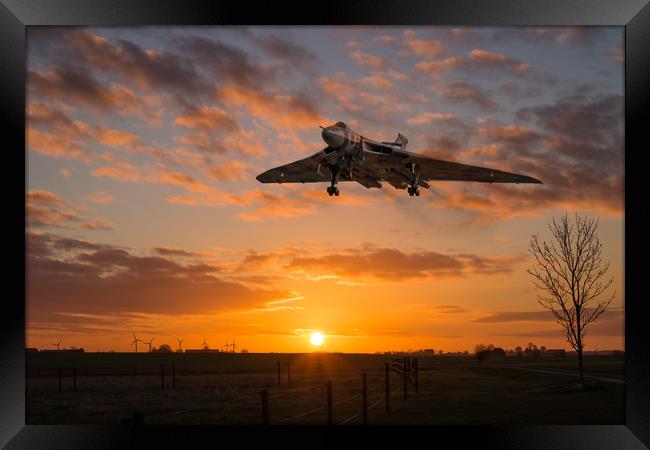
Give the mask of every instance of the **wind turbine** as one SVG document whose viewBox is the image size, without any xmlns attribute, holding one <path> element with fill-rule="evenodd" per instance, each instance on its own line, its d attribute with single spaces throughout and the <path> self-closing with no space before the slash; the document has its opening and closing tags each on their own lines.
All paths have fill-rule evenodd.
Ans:
<svg viewBox="0 0 650 450">
<path fill-rule="evenodd" d="M 205 350 L 206 352 L 209 348 L 207 342 L 205 340 L 205 336 L 202 344 L 204 352 Z"/>
<path fill-rule="evenodd" d="M 135 345 L 135 350 L 136 354 L 138 352 L 137 347 L 138 342 L 142 342 L 142 340 L 137 339 L 136 335 L 133 332 L 133 337 L 134 339 L 131 344 L 132 345 L 136 344 Z"/>
<path fill-rule="evenodd" d="M 149 352 L 151 352 L 152 351 L 151 346 L 154 339 L 155 338 L 151 338 L 150 341 L 146 342 L 145 342 L 149 347 Z"/>
<path fill-rule="evenodd" d="M 232 345 L 232 352 L 235 353 L 237 347 L 235 343 L 236 337 L 234 337 L 233 340 L 231 347 Z"/>
<path fill-rule="evenodd" d="M 57 347 L 57 351 L 61 350 L 60 349 L 60 344 L 62 341 L 63 340 L 59 340 L 57 343 L 53 344 L 52 345 Z"/>
<path fill-rule="evenodd" d="M 229 346 L 228 341 L 226 338 L 226 343 L 224 347 L 222 348 L 224 348 L 224 352 L 228 352 L 229 350 L 230 344 Z"/>
<path fill-rule="evenodd" d="M 178 352 L 182 352 L 182 343 L 186 341 L 184 340 L 182 340 L 178 338 L 177 339 L 179 347 L 178 348 Z"/>
</svg>

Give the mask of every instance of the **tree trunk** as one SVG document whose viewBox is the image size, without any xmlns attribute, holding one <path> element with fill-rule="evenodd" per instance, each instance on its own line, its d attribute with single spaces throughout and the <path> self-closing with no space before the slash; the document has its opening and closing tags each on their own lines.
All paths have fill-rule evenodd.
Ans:
<svg viewBox="0 0 650 450">
<path fill-rule="evenodd" d="M 579 370 L 579 387 L 581 390 L 584 388 L 584 384 L 583 363 L 583 359 L 582 348 L 580 347 L 577 351 L 578 356 Z"/>
</svg>

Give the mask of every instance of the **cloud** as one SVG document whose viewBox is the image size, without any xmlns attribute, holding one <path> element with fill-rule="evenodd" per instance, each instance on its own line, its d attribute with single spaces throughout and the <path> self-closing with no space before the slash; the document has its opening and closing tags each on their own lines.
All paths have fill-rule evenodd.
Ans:
<svg viewBox="0 0 650 450">
<path fill-rule="evenodd" d="M 614 309 L 606 311 L 596 322 L 590 323 L 586 330 L 586 334 L 585 345 L 588 345 L 590 336 L 603 336 L 622 337 L 624 334 L 624 313 L 622 309 L 619 310 Z M 558 324 L 556 327 L 548 329 L 523 331 L 521 332 L 497 333 L 491 333 L 492 335 L 499 336 L 530 338 L 564 338 L 561 327 Z"/>
<path fill-rule="evenodd" d="M 43 71 L 29 70 L 27 80 L 27 89 L 34 94 L 46 98 L 78 102 L 82 105 L 90 108 L 108 110 L 116 106 L 117 102 L 114 92 L 95 79 L 80 67 L 66 66 Z"/>
<path fill-rule="evenodd" d="M 197 253 L 187 251 L 179 248 L 171 247 L 156 247 L 152 250 L 156 253 L 163 256 L 182 257 L 195 257 Z"/>
<path fill-rule="evenodd" d="M 497 312 L 472 320 L 472 322 L 487 323 L 507 322 L 524 321 L 551 321 L 555 320 L 551 312 L 546 310 L 542 311 L 531 311 L 509 312 Z"/>
<path fill-rule="evenodd" d="M 477 106 L 486 111 L 496 111 L 501 109 L 498 103 L 491 98 L 488 93 L 478 85 L 469 83 L 464 81 L 455 81 L 438 86 L 437 91 L 439 96 L 448 102 L 453 103 L 468 103 Z"/>
<path fill-rule="evenodd" d="M 493 39 L 497 41 L 503 41 L 512 42 L 515 40 L 520 40 L 536 44 L 545 43 L 565 45 L 572 45 L 580 47 L 587 47 L 591 46 L 600 40 L 605 34 L 603 27 L 581 26 L 564 26 L 562 27 L 542 27 L 532 28 L 516 27 L 496 29 L 493 34 Z"/>
<path fill-rule="evenodd" d="M 285 266 L 289 270 L 298 273 L 325 275 L 331 275 L 336 277 L 356 279 L 377 279 L 387 281 L 398 281 L 410 279 L 440 279 L 464 276 L 470 274 L 480 274 L 487 275 L 511 272 L 514 264 L 518 262 L 517 258 L 502 256 L 489 257 L 467 254 L 447 254 L 430 251 L 420 251 L 409 253 L 396 249 L 367 246 L 359 249 L 355 249 L 319 256 L 295 257 Z"/>
<path fill-rule="evenodd" d="M 91 173 L 96 177 L 106 177 L 115 179 L 119 181 L 128 182 L 139 182 L 142 178 L 139 169 L 135 166 L 127 162 L 120 161 L 108 166 L 103 166 L 93 169 Z"/>
<path fill-rule="evenodd" d="M 314 53 L 294 42 L 273 36 L 258 36 L 255 40 L 266 53 L 273 57 L 290 63 L 293 68 L 306 66 L 315 62 L 318 58 Z"/>
<path fill-rule="evenodd" d="M 466 71 L 483 73 L 486 71 L 493 71 L 497 73 L 505 73 L 520 77 L 528 74 L 532 72 L 532 66 L 512 57 L 499 53 L 477 48 L 470 51 L 467 56 L 463 57 L 452 56 L 442 59 L 417 62 L 415 66 L 417 71 L 438 77 L 445 72 L 454 69 L 462 69 Z"/>
<path fill-rule="evenodd" d="M 103 314 L 113 316 L 128 313 L 171 314 L 198 314 L 263 306 L 270 302 L 292 297 L 291 292 L 282 289 L 252 288 L 238 282 L 229 281 L 220 275 L 219 268 L 196 260 L 181 262 L 174 259 L 179 253 L 166 252 L 165 256 L 138 255 L 129 249 L 78 240 L 73 240 L 50 234 L 38 234 L 29 232 L 27 236 L 28 245 L 27 264 L 28 277 L 27 294 L 27 306 L 30 312 L 30 322 L 43 322 L 60 313 Z"/>
<path fill-rule="evenodd" d="M 26 215 L 28 227 L 33 228 L 82 228 L 92 230 L 109 230 L 113 228 L 103 219 L 95 218 L 87 218 L 80 214 L 82 209 L 74 206 L 48 190 L 31 190 L 26 192 Z"/>
<path fill-rule="evenodd" d="M 106 204 L 114 202 L 115 199 L 112 195 L 102 191 L 97 191 L 87 196 L 88 200 L 89 200 L 94 203 L 101 204 Z"/>
<path fill-rule="evenodd" d="M 228 112 L 218 107 L 213 107 L 201 106 L 184 112 L 175 119 L 175 124 L 190 129 L 198 129 L 211 131 L 214 130 L 239 131 L 239 127 Z"/>
<path fill-rule="evenodd" d="M 210 179 L 218 181 L 233 181 L 241 179 L 247 179 L 252 169 L 251 165 L 238 160 L 230 160 L 213 164 L 205 169 L 206 174 Z"/>
<path fill-rule="evenodd" d="M 318 113 L 316 105 L 307 95 L 287 94 L 272 94 L 263 90 L 250 88 L 235 84 L 226 84 L 218 88 L 216 94 L 217 100 L 238 111 L 247 113 L 265 121 L 273 127 L 278 129 L 291 128 L 310 128 L 319 123 L 323 123 L 325 119 Z"/>
<path fill-rule="evenodd" d="M 532 67 L 529 65 L 524 63 L 517 59 L 498 53 L 482 49 L 473 49 L 468 56 L 471 64 L 482 67 L 490 67 L 502 69 L 506 69 L 516 75 L 521 75 L 527 72 Z"/>
<path fill-rule="evenodd" d="M 441 121 L 445 122 L 457 119 L 456 115 L 449 113 L 423 112 L 417 116 L 410 118 L 406 120 L 407 124 L 412 125 L 418 125 L 429 124 L 434 121 Z"/>
<path fill-rule="evenodd" d="M 404 38 L 404 44 L 407 49 L 418 57 L 431 59 L 447 51 L 446 47 L 438 40 L 426 40 L 418 38 L 416 32 L 411 30 L 407 30 L 403 32 Z"/>
<path fill-rule="evenodd" d="M 192 36 L 181 39 L 178 44 L 180 49 L 186 54 L 192 56 L 193 60 L 198 61 L 217 79 L 251 89 L 258 88 L 274 77 L 273 71 L 257 62 L 244 50 L 217 40 L 198 36 Z M 266 50 L 281 51 L 280 45 L 276 42 L 266 41 Z"/>
<path fill-rule="evenodd" d="M 118 39 L 112 42 L 88 30 L 76 29 L 65 35 L 65 39 L 89 67 L 103 71 L 113 72 L 144 90 L 152 90 L 156 89 L 194 94 L 204 91 L 208 84 L 199 76 L 193 63 L 189 58 L 167 51 L 159 51 L 151 49 L 145 49 L 130 41 L 122 39 Z"/>
<path fill-rule="evenodd" d="M 624 63 L 625 57 L 623 50 L 620 48 L 609 48 L 607 52 L 607 56 L 612 59 L 620 63 Z"/>
<path fill-rule="evenodd" d="M 386 62 L 381 58 L 377 56 L 357 50 L 350 53 L 350 57 L 358 64 L 361 66 L 370 68 L 376 70 L 382 69 L 386 67 Z"/>
</svg>

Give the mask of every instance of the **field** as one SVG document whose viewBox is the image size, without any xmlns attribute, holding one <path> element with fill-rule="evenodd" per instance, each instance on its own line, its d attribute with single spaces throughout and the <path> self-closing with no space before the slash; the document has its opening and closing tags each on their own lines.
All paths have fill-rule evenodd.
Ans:
<svg viewBox="0 0 650 450">
<path fill-rule="evenodd" d="M 332 423 L 337 424 L 362 424 L 362 372 L 367 373 L 367 421 L 371 424 L 624 424 L 624 384 L 600 380 L 599 375 L 622 378 L 624 363 L 622 356 L 585 356 L 585 371 L 595 377 L 588 379 L 589 390 L 575 390 L 576 375 L 535 371 L 527 369 L 574 370 L 577 365 L 572 358 L 523 358 L 511 357 L 479 363 L 472 357 L 418 355 L 418 393 L 409 384 L 406 400 L 403 393 L 403 377 L 392 370 L 389 378 L 390 412 L 385 411 L 385 364 L 394 356 L 375 354 L 342 354 L 100 353 L 44 352 L 27 354 L 27 424 L 116 424 L 136 413 L 143 415 L 145 424 L 258 424 L 262 422 L 261 390 L 268 390 L 269 418 L 270 424 L 324 424 L 327 418 L 326 383 L 332 381 Z M 291 386 L 288 385 L 287 363 L 291 365 Z M 281 369 L 281 385 L 278 387 L 278 361 Z M 58 373 L 60 368 L 62 376 L 60 393 Z M 76 370 L 76 392 L 73 375 Z"/>
</svg>

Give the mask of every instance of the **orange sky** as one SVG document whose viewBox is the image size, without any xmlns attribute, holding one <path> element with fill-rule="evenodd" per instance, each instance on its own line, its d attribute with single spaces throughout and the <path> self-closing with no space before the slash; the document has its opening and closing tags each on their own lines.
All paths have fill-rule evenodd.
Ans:
<svg viewBox="0 0 650 450">
<path fill-rule="evenodd" d="M 27 223 L 28 252 L 27 345 L 48 349 L 61 338 L 63 346 L 128 352 L 134 331 L 140 339 L 176 346 L 176 338 L 186 339 L 184 348 L 198 348 L 204 340 L 217 349 L 236 336 L 238 345 L 253 352 L 312 351 L 309 336 L 314 330 L 324 332 L 326 351 L 367 352 L 424 348 L 460 352 L 480 343 L 512 348 L 532 342 L 552 348 L 567 346 L 551 316 L 536 303 L 536 293 L 526 269 L 532 264 L 527 247 L 532 233 L 547 233 L 545 224 L 565 211 L 600 217 L 599 233 L 617 294 L 609 310 L 587 331 L 587 349 L 623 348 L 623 141 L 621 28 L 527 28 L 509 29 L 424 27 L 170 28 L 30 29 L 28 34 Z M 341 197 L 328 198 L 324 185 L 261 185 L 254 177 L 262 171 L 315 153 L 324 147 L 318 126 L 342 120 L 358 132 L 376 140 L 392 140 L 399 132 L 409 137 L 409 149 L 430 156 L 521 173 L 541 179 L 544 185 L 497 185 L 439 182 L 416 199 L 387 185 L 378 190 L 341 182 Z"/>
</svg>

